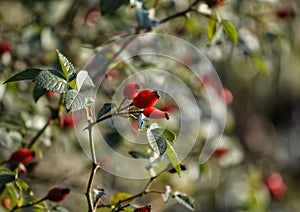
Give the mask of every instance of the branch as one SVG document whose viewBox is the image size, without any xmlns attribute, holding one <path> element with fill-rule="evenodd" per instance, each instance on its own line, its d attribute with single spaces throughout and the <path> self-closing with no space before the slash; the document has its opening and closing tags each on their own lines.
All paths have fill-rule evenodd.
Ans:
<svg viewBox="0 0 300 212">
<path fill-rule="evenodd" d="M 53 117 L 49 118 L 45 125 L 44 126 L 36 135 L 30 142 L 28 145 L 29 150 L 31 147 L 32 149 L 32 147 L 43 133 L 47 128 L 50 124 L 51 126 L 52 120 L 53 122 L 52 118 Z"/>
<path fill-rule="evenodd" d="M 163 19 L 158 22 L 158 24 L 161 24 L 169 21 L 178 17 L 184 16 L 188 15 L 186 14 L 188 13 L 194 9 L 194 5 L 195 6 L 202 0 L 195 0 L 188 8 L 180 12 L 174 14 Z"/>
</svg>

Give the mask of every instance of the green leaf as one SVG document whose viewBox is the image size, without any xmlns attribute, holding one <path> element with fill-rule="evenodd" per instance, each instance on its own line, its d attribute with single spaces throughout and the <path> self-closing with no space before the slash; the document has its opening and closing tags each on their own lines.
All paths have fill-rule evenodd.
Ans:
<svg viewBox="0 0 300 212">
<path fill-rule="evenodd" d="M 158 127 L 156 123 L 155 123 L 151 125 L 151 126 L 147 131 L 147 138 L 150 145 L 153 150 L 161 156 L 166 152 L 167 146 L 167 142 L 163 135 L 160 133 L 160 129 Z"/>
<path fill-rule="evenodd" d="M 184 193 L 176 191 L 174 194 L 174 197 L 178 203 L 182 205 L 191 211 L 194 211 L 195 209 L 194 203 L 194 199 Z"/>
<path fill-rule="evenodd" d="M 110 202 L 113 206 L 114 205 L 118 204 L 119 201 L 122 201 L 128 198 L 132 197 L 132 195 L 128 193 L 120 192 L 118 193 L 117 193 L 112 196 L 111 195 Z M 124 202 L 124 204 L 128 204 L 132 201 L 126 201 L 128 202 Z"/>
<path fill-rule="evenodd" d="M 19 178 L 16 178 L 15 181 L 16 185 L 18 186 L 20 190 L 27 191 L 28 191 L 29 187 L 29 186 L 26 182 Z"/>
<path fill-rule="evenodd" d="M 217 21 L 214 19 L 210 18 L 208 21 L 206 29 L 208 39 L 211 41 L 213 40 L 211 39 L 213 39 L 216 32 Z"/>
<path fill-rule="evenodd" d="M 115 103 L 105 103 L 98 113 L 97 116 L 97 120 L 98 120 L 104 115 L 113 109 L 116 105 Z"/>
<path fill-rule="evenodd" d="M 113 13 L 127 1 L 125 0 L 100 0 L 100 6 L 101 14 L 103 15 Z"/>
<path fill-rule="evenodd" d="M 36 103 L 39 99 L 41 97 L 46 93 L 47 93 L 47 89 L 41 87 L 37 85 L 34 87 L 33 94 L 33 96 Z"/>
<path fill-rule="evenodd" d="M 177 137 L 175 133 L 169 130 L 165 129 L 160 129 L 162 134 L 166 140 L 167 140 L 173 144 L 175 141 Z"/>
<path fill-rule="evenodd" d="M 227 21 L 222 21 L 221 23 L 228 35 L 230 37 L 234 44 L 236 44 L 238 41 L 238 33 L 235 27 L 231 22 Z"/>
<path fill-rule="evenodd" d="M 84 70 L 81 70 L 77 75 L 76 79 L 76 83 L 77 89 L 79 92 L 83 92 L 92 88 L 95 86 L 92 80 L 88 74 L 88 72 Z"/>
<path fill-rule="evenodd" d="M 43 70 L 41 69 L 31 68 L 33 69 L 27 69 L 21 72 L 14 75 L 4 82 L 3 84 L 5 84 L 9 82 L 19 81 L 24 80 L 32 80 Z"/>
<path fill-rule="evenodd" d="M 10 169 L 0 168 L 0 183 L 1 185 L 5 185 L 6 184 L 14 181 L 15 179 L 15 173 L 9 170 Z"/>
<path fill-rule="evenodd" d="M 179 177 L 181 173 L 180 162 L 178 158 L 177 154 L 172 146 L 168 141 L 167 144 L 166 153 L 171 163 L 175 169 L 178 175 Z"/>
<path fill-rule="evenodd" d="M 76 77 L 76 70 L 73 65 L 63 54 L 58 51 L 60 50 L 56 50 L 61 67 L 63 72 L 64 78 L 68 82 L 69 82 L 73 81 Z"/>
<path fill-rule="evenodd" d="M 259 53 L 255 53 L 251 55 L 251 58 L 254 65 L 257 70 L 260 74 L 267 74 L 269 73 L 269 69 L 264 57 L 263 56 L 263 55 Z"/>
<path fill-rule="evenodd" d="M 67 84 L 66 80 L 63 79 L 61 74 L 59 71 L 55 70 L 43 70 L 34 78 L 34 82 L 39 86 L 49 91 L 58 92 L 56 93 L 61 93 L 65 92 L 68 88 L 68 84 Z"/>
<path fill-rule="evenodd" d="M 134 151 L 130 151 L 128 152 L 133 158 L 138 159 L 149 159 L 150 157 L 150 156 L 142 152 L 133 150 Z"/>
<path fill-rule="evenodd" d="M 73 111 L 79 110 L 83 108 L 89 104 L 89 99 L 82 96 L 78 93 L 78 91 L 72 89 L 67 91 L 65 97 L 65 106 L 68 112 Z"/>
</svg>

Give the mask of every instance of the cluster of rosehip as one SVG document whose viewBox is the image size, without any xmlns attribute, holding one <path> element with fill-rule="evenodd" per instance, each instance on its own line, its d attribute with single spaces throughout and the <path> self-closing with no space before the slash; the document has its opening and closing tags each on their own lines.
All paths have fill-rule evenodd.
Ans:
<svg viewBox="0 0 300 212">
<path fill-rule="evenodd" d="M 33 150 L 26 148 L 19 148 L 11 154 L 10 158 L 6 161 L 2 162 L 1 165 L 8 163 L 13 166 L 16 166 L 23 167 L 22 170 L 26 171 L 25 165 L 32 161 L 33 160 L 35 156 L 35 152 Z M 59 186 L 55 186 L 49 190 L 47 195 L 43 198 L 36 202 L 34 204 L 37 204 L 45 200 L 48 200 L 54 202 L 59 202 L 65 199 L 67 195 L 70 191 L 70 189 L 65 187 Z M 9 208 L 9 205 L 7 205 L 7 208 Z M 33 204 L 29 204 L 32 205 L 34 205 Z M 23 207 L 25 206 L 20 206 Z"/>
<path fill-rule="evenodd" d="M 153 119 L 160 119 L 164 118 L 169 119 L 169 113 L 153 107 L 157 102 L 160 97 L 159 92 L 155 90 L 147 89 L 140 90 L 140 88 L 139 84 L 134 83 L 130 83 L 125 86 L 123 92 L 124 98 L 128 100 L 132 100 L 132 103 L 128 106 L 133 106 L 140 109 L 143 109 L 142 113 L 147 117 Z"/>
</svg>

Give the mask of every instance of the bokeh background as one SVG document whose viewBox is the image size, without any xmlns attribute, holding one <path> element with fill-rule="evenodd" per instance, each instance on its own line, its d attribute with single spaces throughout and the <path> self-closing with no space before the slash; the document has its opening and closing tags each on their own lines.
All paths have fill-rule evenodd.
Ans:
<svg viewBox="0 0 300 212">
<path fill-rule="evenodd" d="M 299 161 L 300 157 L 300 37 L 299 2 L 295 0 L 256 0 L 250 1 L 240 0 L 212 1 L 206 0 L 197 4 L 196 9 L 185 15 L 140 31 L 149 31 L 173 35 L 189 42 L 201 50 L 211 61 L 218 74 L 225 89 L 222 97 L 227 105 L 227 119 L 221 145 L 210 160 L 203 164 L 198 164 L 198 158 L 205 132 L 204 125 L 199 136 L 199 142 L 184 162 L 188 168 L 179 179 L 175 174 L 167 174 L 155 181 L 154 188 L 165 191 L 165 185 L 171 185 L 173 189 L 186 193 L 194 199 L 197 211 L 299 211 L 300 187 L 299 183 L 300 171 Z M 94 53 L 103 46 L 128 35 L 135 34 L 137 25 L 141 26 L 141 21 L 136 18 L 137 6 L 133 7 L 126 1 L 113 1 L 121 3 L 119 8 L 103 13 L 104 1 L 92 0 L 82 1 L 78 0 L 50 1 L 31 0 L 21 1 L 0 0 L 0 81 L 3 82 L 13 74 L 30 67 L 59 67 L 55 52 L 58 48 L 80 70 Z M 77 141 L 73 126 L 75 121 L 71 115 L 65 115 L 63 127 L 58 122 L 47 129 L 37 144 L 36 150 L 38 154 L 34 168 L 21 176 L 29 184 L 31 193 L 37 197 L 43 196 L 52 185 L 62 184 L 71 188 L 71 193 L 62 204 L 68 211 L 87 211 L 87 206 L 84 194 L 91 166 L 90 161 Z M 35 103 L 32 96 L 33 84 L 29 82 L 22 82 L 0 85 L 0 160 L 6 160 L 13 151 L 29 140 L 42 128 L 50 113 L 47 105 L 56 105 L 60 97 L 52 94 L 42 97 Z M 102 201 L 109 203 L 109 197 L 118 192 L 137 193 L 142 189 L 148 180 L 131 180 L 115 176 L 100 170 L 96 177 L 96 185 L 100 188 L 105 188 L 107 194 Z M 149 20 L 162 20 L 189 7 L 193 1 L 155 0 L 144 0 L 144 6 L 148 8 L 155 7 L 155 16 L 144 7 Z M 164 204 L 160 195 L 149 195 L 136 200 L 137 204 L 153 204 L 153 211 L 189 211 L 176 202 Z M 215 28 L 212 38 L 208 33 L 213 17 L 222 20 L 229 20 L 238 32 L 238 41 L 234 44 L 229 33 L 219 28 Z M 117 86 L 124 74 L 125 67 L 121 64 L 118 68 L 110 69 L 106 77 L 107 88 L 106 95 L 110 96 L 113 87 Z M 111 130 L 104 128 L 104 133 L 122 148 L 122 138 Z M 203 90 L 203 86 L 213 87 L 213 82 L 207 76 L 198 87 L 200 94 Z M 132 60 L 130 64 L 143 68 L 141 62 Z M 1 193 L 0 200 L 8 197 L 9 193 Z M 110 164 L 109 159 L 101 158 L 103 164 Z M 195 88 L 195 81 L 191 80 L 191 87 Z M 187 55 L 186 64 L 191 60 Z M 5 211 L 3 204 L 0 211 Z M 210 8 L 201 4 L 205 2 Z M 98 211 L 109 211 L 107 208 Z"/>
</svg>

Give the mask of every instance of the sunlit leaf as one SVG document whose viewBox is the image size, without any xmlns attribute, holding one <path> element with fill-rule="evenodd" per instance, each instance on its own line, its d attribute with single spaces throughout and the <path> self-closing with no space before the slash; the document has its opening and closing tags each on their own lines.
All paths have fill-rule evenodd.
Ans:
<svg viewBox="0 0 300 212">
<path fill-rule="evenodd" d="M 182 205 L 191 211 L 194 211 L 195 208 L 194 203 L 194 199 L 193 199 L 187 195 L 183 193 L 176 191 L 174 194 L 174 198 L 176 199 L 178 203 Z"/>
<path fill-rule="evenodd" d="M 74 111 L 79 110 L 83 108 L 89 104 L 89 103 L 88 99 L 80 95 L 77 91 L 72 89 L 67 91 L 65 97 L 65 105 L 68 112 L 71 111 L 71 112 Z"/>
<path fill-rule="evenodd" d="M 92 88 L 95 86 L 92 80 L 88 74 L 88 72 L 84 70 L 82 70 L 77 74 L 76 81 L 77 91 L 79 92 L 83 92 Z"/>
<path fill-rule="evenodd" d="M 137 151 L 132 150 L 134 151 L 129 151 L 129 153 L 133 158 L 140 159 L 148 159 L 151 157 L 143 152 Z"/>
<path fill-rule="evenodd" d="M 181 173 L 180 162 L 178 158 L 177 154 L 171 144 L 167 141 L 166 143 L 167 143 L 166 153 L 171 163 L 175 169 L 178 175 L 179 177 Z"/>
<path fill-rule="evenodd" d="M 128 1 L 126 0 L 100 0 L 100 6 L 101 14 L 103 15 L 113 13 L 126 2 Z"/>
<path fill-rule="evenodd" d="M 228 35 L 231 39 L 233 42 L 234 43 L 236 44 L 238 40 L 238 33 L 235 27 L 231 22 L 227 21 L 222 21 L 221 23 Z"/>
<path fill-rule="evenodd" d="M 172 143 L 174 143 L 177 137 L 175 133 L 169 130 L 165 129 L 160 129 L 161 132 L 165 139 Z"/>
<path fill-rule="evenodd" d="M 104 115 L 111 111 L 116 105 L 115 103 L 105 103 L 98 113 L 97 116 L 97 120 L 98 120 Z"/>
<path fill-rule="evenodd" d="M 112 196 L 111 195 L 110 202 L 112 205 L 116 205 L 119 201 L 122 201 L 128 198 L 132 197 L 132 195 L 128 193 L 120 192 L 118 193 L 117 193 Z M 131 202 L 132 201 L 128 201 L 124 202 L 124 204 L 127 204 Z"/>
<path fill-rule="evenodd" d="M 212 40 L 214 36 L 216 31 L 217 21 L 214 19 L 210 18 L 208 21 L 206 29 L 208 39 L 211 41 Z"/>
<path fill-rule="evenodd" d="M 4 168 L 0 168 L 0 183 L 1 185 L 5 185 L 6 184 L 14 181 L 15 179 L 15 173 L 9 170 Z"/>
<path fill-rule="evenodd" d="M 43 70 L 41 69 L 31 68 L 33 69 L 27 69 L 21 72 L 14 75 L 4 82 L 3 84 L 10 82 L 25 80 L 32 80 Z"/>
<path fill-rule="evenodd" d="M 76 70 L 73 65 L 63 54 L 58 51 L 60 50 L 56 50 L 61 67 L 63 72 L 64 78 L 68 82 L 69 82 L 73 81 L 76 77 Z"/>
<path fill-rule="evenodd" d="M 29 186 L 26 182 L 19 178 L 16 178 L 15 181 L 16 185 L 22 190 L 27 191 L 29 188 Z"/>
<path fill-rule="evenodd" d="M 68 88 L 68 85 L 66 81 L 61 77 L 63 77 L 59 71 L 55 70 L 43 70 L 34 78 L 34 82 L 39 86 L 49 91 L 58 92 L 56 93 L 61 93 L 65 92 Z"/>
<path fill-rule="evenodd" d="M 155 123 L 151 125 L 151 126 L 147 131 L 147 138 L 150 145 L 153 150 L 161 156 L 166 152 L 167 146 L 167 141 L 161 133 L 159 128 L 158 127 L 156 123 Z"/>
</svg>

